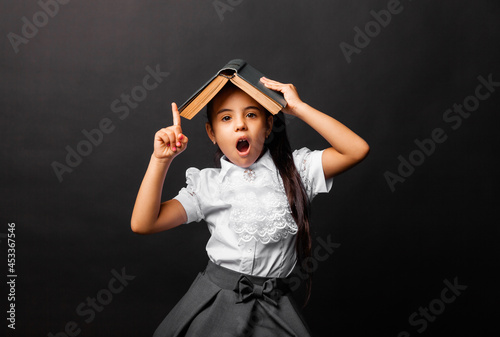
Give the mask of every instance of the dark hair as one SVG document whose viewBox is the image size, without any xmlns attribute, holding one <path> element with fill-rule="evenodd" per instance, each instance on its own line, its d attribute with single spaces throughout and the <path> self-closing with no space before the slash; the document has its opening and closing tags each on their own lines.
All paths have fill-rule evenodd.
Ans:
<svg viewBox="0 0 500 337">
<path fill-rule="evenodd" d="M 312 271 L 310 266 L 304 262 L 307 258 L 311 257 L 311 239 L 309 221 L 309 201 L 300 176 L 293 159 L 291 147 L 287 136 L 285 118 L 284 113 L 280 112 L 273 116 L 273 129 L 266 142 L 263 152 L 268 148 L 274 163 L 282 179 L 292 216 L 298 227 L 295 248 L 298 259 L 299 267 L 302 267 L 308 276 L 306 284 L 306 297 L 304 303 L 304 307 L 310 298 L 312 282 Z M 218 145 L 214 159 L 216 167 L 220 167 L 220 160 L 223 154 Z M 211 125 L 211 115 L 213 111 L 213 98 L 207 105 L 207 115 L 208 121 Z M 226 85 L 218 94 L 226 90 L 235 88 L 236 87 Z M 266 116 L 271 115 L 266 109 Z"/>
</svg>

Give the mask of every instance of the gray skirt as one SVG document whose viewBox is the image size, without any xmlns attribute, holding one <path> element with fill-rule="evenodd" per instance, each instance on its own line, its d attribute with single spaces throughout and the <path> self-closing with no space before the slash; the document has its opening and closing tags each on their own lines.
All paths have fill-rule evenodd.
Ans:
<svg viewBox="0 0 500 337">
<path fill-rule="evenodd" d="M 154 333 L 153 337 L 175 337 L 179 336 L 194 337 L 251 337 L 276 337 L 287 336 L 307 337 L 311 335 L 289 290 L 286 279 L 258 277 L 239 273 L 217 265 L 209 261 L 208 265 L 204 272 L 199 274 L 187 292 L 162 322 Z"/>
</svg>

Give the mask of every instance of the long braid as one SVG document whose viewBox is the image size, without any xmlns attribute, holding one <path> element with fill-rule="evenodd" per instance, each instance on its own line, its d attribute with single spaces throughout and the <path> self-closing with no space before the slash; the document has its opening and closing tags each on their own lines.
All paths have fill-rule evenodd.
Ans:
<svg viewBox="0 0 500 337">
<path fill-rule="evenodd" d="M 282 179 L 292 215 L 298 227 L 298 231 L 296 237 L 296 243 L 295 248 L 299 264 L 304 270 L 308 276 L 306 284 L 306 298 L 304 302 L 305 307 L 310 297 L 312 285 L 312 272 L 309 266 L 304 261 L 311 256 L 311 239 L 309 221 L 309 201 L 299 173 L 294 163 L 290 144 L 287 135 L 285 125 L 284 115 L 281 112 L 274 117 L 273 132 L 273 139 L 269 142 L 268 146 L 270 153 Z"/>
</svg>

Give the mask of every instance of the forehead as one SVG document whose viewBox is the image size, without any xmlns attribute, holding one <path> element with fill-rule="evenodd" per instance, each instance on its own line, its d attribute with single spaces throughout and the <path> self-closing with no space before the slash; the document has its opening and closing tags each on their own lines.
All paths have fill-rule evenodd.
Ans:
<svg viewBox="0 0 500 337">
<path fill-rule="evenodd" d="M 236 87 L 230 87 L 229 89 L 223 90 L 217 95 L 213 98 L 213 110 L 216 114 L 220 109 L 229 109 L 233 110 L 250 106 L 256 106 L 262 109 L 262 107 L 257 101 L 240 89 Z"/>
</svg>

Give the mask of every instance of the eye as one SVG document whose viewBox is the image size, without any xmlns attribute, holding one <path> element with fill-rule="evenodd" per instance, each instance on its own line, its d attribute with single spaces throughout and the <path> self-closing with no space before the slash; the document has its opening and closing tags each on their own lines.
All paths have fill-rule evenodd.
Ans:
<svg viewBox="0 0 500 337">
<path fill-rule="evenodd" d="M 247 113 L 246 117 L 253 118 L 257 117 L 257 114 L 253 112 L 248 112 L 250 113 Z"/>
<path fill-rule="evenodd" d="M 227 116 L 224 116 L 220 119 L 224 122 L 228 121 L 232 118 L 230 116 L 226 115 Z"/>
</svg>

